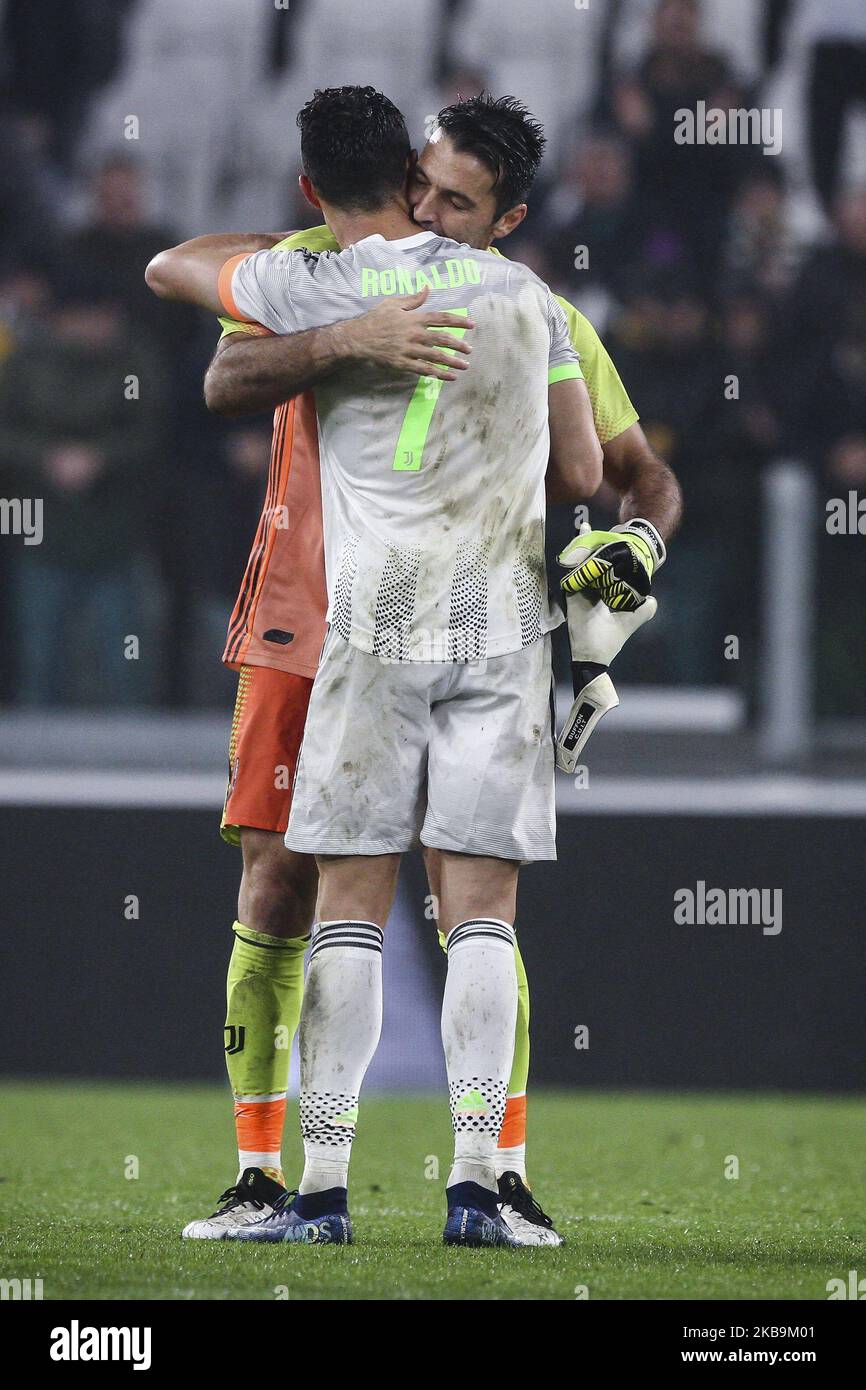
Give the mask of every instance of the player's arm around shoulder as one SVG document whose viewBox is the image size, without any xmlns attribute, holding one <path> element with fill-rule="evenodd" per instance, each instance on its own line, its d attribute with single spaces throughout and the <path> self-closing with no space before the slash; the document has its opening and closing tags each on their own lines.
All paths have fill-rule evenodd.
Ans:
<svg viewBox="0 0 866 1390">
<path fill-rule="evenodd" d="M 227 233 L 198 237 L 158 253 L 149 263 L 145 271 L 145 281 L 154 294 L 163 299 L 186 302 L 218 312 L 223 308 L 218 289 L 219 274 L 226 264 L 261 251 L 270 251 L 283 237 L 283 233 Z"/>
<path fill-rule="evenodd" d="M 213 413 L 229 416 L 238 416 L 272 408 L 348 368 L 361 366 L 451 381 L 467 368 L 471 345 L 454 335 L 474 328 L 473 320 L 441 310 L 423 311 L 421 307 L 430 293 L 427 288 L 416 294 L 390 298 L 362 315 L 292 334 L 261 338 L 265 330 L 245 323 L 222 320 L 226 329 L 207 371 L 204 386 L 206 404 Z"/>
<path fill-rule="evenodd" d="M 575 376 L 550 382 L 548 389 L 548 403 L 550 438 L 550 454 L 546 478 L 546 493 L 548 502 L 579 502 L 592 496 L 601 484 L 603 472 L 603 452 L 596 433 L 592 407 L 585 381 Z"/>
</svg>

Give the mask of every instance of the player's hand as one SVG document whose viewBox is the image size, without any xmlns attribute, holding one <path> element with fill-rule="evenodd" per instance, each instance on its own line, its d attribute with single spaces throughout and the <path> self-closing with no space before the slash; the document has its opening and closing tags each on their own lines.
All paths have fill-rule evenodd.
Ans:
<svg viewBox="0 0 866 1390">
<path fill-rule="evenodd" d="M 443 311 L 418 311 L 430 293 L 426 288 L 416 294 L 390 297 L 367 313 L 345 323 L 344 328 L 349 335 L 351 355 L 371 365 L 419 376 L 429 376 L 445 381 L 456 379 L 458 372 L 468 367 L 471 347 L 463 338 L 441 330 L 448 328 L 464 330 L 474 328 L 474 322 L 465 316 Z"/>
<path fill-rule="evenodd" d="M 651 523 L 639 518 L 616 526 L 609 531 L 591 529 L 587 523 L 583 524 L 578 534 L 558 556 L 558 562 L 570 571 L 560 582 L 565 594 L 597 593 L 608 608 L 618 612 L 634 612 L 646 601 L 655 571 L 664 563 L 666 552 L 663 540 Z"/>
<path fill-rule="evenodd" d="M 656 615 L 657 603 L 653 597 L 645 598 L 635 611 L 613 611 L 595 594 L 579 592 L 567 596 L 566 603 L 569 641 L 572 661 L 572 675 L 575 699 L 556 742 L 556 766 L 567 773 L 573 773 L 584 748 L 601 717 L 620 702 L 609 672 L 608 667 L 632 634 Z"/>
<path fill-rule="evenodd" d="M 614 611 L 593 594 L 577 593 L 566 598 L 566 611 L 572 663 L 576 666 L 588 664 L 607 668 L 634 632 L 655 616 L 658 602 L 652 597 L 645 598 L 637 609 L 629 611 Z"/>
</svg>

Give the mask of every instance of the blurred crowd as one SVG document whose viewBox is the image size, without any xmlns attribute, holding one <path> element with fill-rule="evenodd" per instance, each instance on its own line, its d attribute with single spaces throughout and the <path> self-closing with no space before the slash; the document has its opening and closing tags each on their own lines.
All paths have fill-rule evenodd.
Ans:
<svg viewBox="0 0 866 1390">
<path fill-rule="evenodd" d="M 353 80 L 378 85 L 403 107 L 418 145 L 440 106 L 483 89 L 520 96 L 545 123 L 550 146 L 526 222 L 502 249 L 528 263 L 598 328 L 654 446 L 682 480 L 687 514 L 658 587 L 661 610 L 627 679 L 751 688 L 758 663 L 762 470 L 781 457 L 805 461 L 817 481 L 820 710 L 830 716 L 866 712 L 864 537 L 826 534 L 824 501 L 866 488 L 866 170 L 857 167 L 864 141 L 857 108 L 866 100 L 866 5 L 856 0 L 548 0 L 541 7 L 514 0 L 298 0 L 65 0 L 0 0 L 3 39 L 0 80 L 0 498 L 44 498 L 42 544 L 0 536 L 0 622 L 5 651 L 0 698 L 11 703 L 204 705 L 228 700 L 233 684 L 219 666 L 222 638 L 262 501 L 269 456 L 270 420 L 218 421 L 203 408 L 200 383 L 218 332 L 206 315 L 155 301 L 143 283 L 144 266 L 157 250 L 201 231 L 294 228 L 316 220 L 298 197 L 296 111 L 314 88 Z M 782 106 L 786 127 L 780 155 L 751 144 L 676 144 L 672 137 L 676 110 Z M 551 550 L 569 538 L 570 515 L 551 518 Z M 593 519 L 611 519 L 612 496 L 600 494 Z M 739 660 L 726 660 L 725 638 L 739 636 Z M 136 659 L 121 656 L 134 636 Z"/>
</svg>

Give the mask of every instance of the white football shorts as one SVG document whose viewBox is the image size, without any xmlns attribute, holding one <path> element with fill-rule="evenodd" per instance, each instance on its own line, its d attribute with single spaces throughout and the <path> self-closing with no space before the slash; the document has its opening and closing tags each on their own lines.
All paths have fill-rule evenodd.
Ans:
<svg viewBox="0 0 866 1390">
<path fill-rule="evenodd" d="M 296 852 L 327 855 L 370 855 L 406 851 L 421 842 L 428 847 L 527 862 L 556 859 L 551 647 L 549 634 L 517 651 L 475 663 L 390 662 L 348 644 L 332 626 L 326 638 L 309 705 L 285 843 Z"/>
</svg>

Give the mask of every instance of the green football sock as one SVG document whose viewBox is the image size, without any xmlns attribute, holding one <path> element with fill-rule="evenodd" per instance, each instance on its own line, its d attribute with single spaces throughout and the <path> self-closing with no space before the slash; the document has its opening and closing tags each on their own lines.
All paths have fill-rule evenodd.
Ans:
<svg viewBox="0 0 866 1390">
<path fill-rule="evenodd" d="M 281 1172 L 280 1151 L 292 1041 L 299 1025 L 304 982 L 304 956 L 310 938 L 280 938 L 251 929 L 236 921 L 233 926 L 235 940 L 228 971 L 225 1035 L 226 1064 L 234 1098 L 240 1170 L 251 1165 Z"/>
<path fill-rule="evenodd" d="M 515 958 L 518 988 L 518 1005 L 515 1035 L 515 1048 L 508 1090 L 509 1097 L 525 1095 L 529 1073 L 530 1039 L 529 1031 L 530 1013 L 529 987 L 525 969 L 518 943 L 515 943 Z"/>
</svg>

